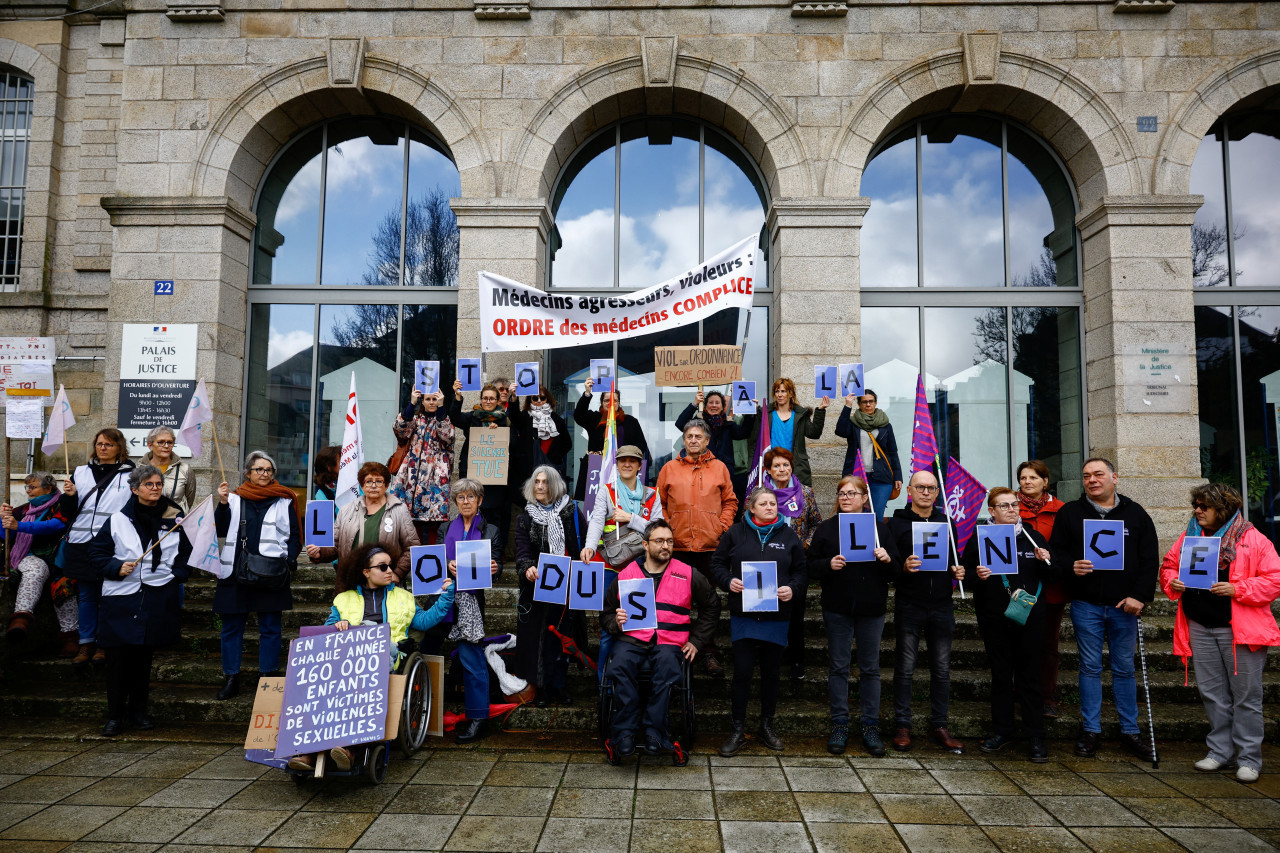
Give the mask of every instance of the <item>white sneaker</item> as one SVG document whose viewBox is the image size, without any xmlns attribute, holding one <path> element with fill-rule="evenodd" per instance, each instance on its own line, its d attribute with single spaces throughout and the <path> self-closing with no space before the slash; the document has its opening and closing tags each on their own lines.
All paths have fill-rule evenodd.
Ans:
<svg viewBox="0 0 1280 853">
<path fill-rule="evenodd" d="M 1199 771 L 1206 772 L 1214 772 L 1219 770 L 1226 766 L 1224 762 L 1219 761 L 1211 756 L 1206 757 L 1194 763 L 1194 767 Z"/>
<path fill-rule="evenodd" d="M 1236 775 L 1236 779 L 1241 782 L 1250 783 L 1256 782 L 1259 777 L 1259 770 L 1242 764 L 1237 770 Z"/>
</svg>

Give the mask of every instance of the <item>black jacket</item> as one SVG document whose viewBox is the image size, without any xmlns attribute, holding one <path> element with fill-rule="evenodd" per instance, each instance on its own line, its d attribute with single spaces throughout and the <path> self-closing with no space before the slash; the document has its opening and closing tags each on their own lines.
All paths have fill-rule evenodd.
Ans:
<svg viewBox="0 0 1280 853">
<path fill-rule="evenodd" d="M 692 605 L 697 615 L 691 618 L 689 629 L 689 641 L 701 651 L 712 639 L 717 627 L 722 605 L 718 593 L 706 576 L 692 567 L 682 563 L 685 570 L 691 574 Z M 618 583 L 615 576 L 605 595 L 605 606 L 599 618 L 602 630 L 624 641 L 643 647 L 656 645 L 656 635 L 647 643 L 624 631 L 617 625 L 616 612 L 619 607 L 619 592 Z M 645 576 L 654 578 L 655 592 L 665 574 L 655 577 L 646 571 Z"/>
<path fill-rule="evenodd" d="M 583 394 L 576 404 L 573 417 L 576 424 L 588 433 L 587 453 L 603 451 L 605 439 L 606 425 L 600 422 L 600 410 L 592 408 L 592 402 L 597 399 L 595 395 L 589 396 Z M 632 444 L 640 450 L 647 465 L 647 482 L 652 483 L 656 473 L 649 447 L 640 422 L 630 414 L 625 414 L 615 422 L 618 447 Z M 578 477 L 574 485 L 574 500 L 585 501 L 588 459 L 585 454 L 580 458 Z"/>
<path fill-rule="evenodd" d="M 549 465 L 556 469 L 567 482 L 569 478 L 567 458 L 572 449 L 572 436 L 565 420 L 558 413 L 552 412 L 551 416 L 558 433 L 551 441 L 548 452 L 543 452 L 542 445 L 529 413 L 512 406 L 509 410 L 509 418 L 513 427 L 511 449 L 511 474 L 507 480 L 512 486 L 522 487 L 535 468 L 542 465 Z"/>
<path fill-rule="evenodd" d="M 736 422 L 733 418 L 726 418 L 724 424 L 718 429 L 713 429 L 708 449 L 718 459 L 725 463 L 732 475 L 735 469 L 734 441 L 748 439 L 751 431 L 749 424 Z M 688 424 L 698 413 L 696 404 L 690 403 L 675 420 L 675 427 L 682 432 Z"/>
<path fill-rule="evenodd" d="M 756 530 L 750 527 L 746 520 L 735 522 L 722 536 L 711 560 L 711 573 L 715 583 L 729 594 L 729 605 L 731 614 L 763 621 L 784 621 L 789 619 L 793 601 L 779 601 L 778 612 L 743 613 L 740 593 L 729 592 L 729 584 L 734 578 L 741 579 L 741 563 L 746 562 L 775 562 L 777 566 L 777 587 L 790 587 L 796 593 L 807 585 L 805 552 L 799 538 L 788 524 L 778 525 L 763 545 Z"/>
<path fill-rule="evenodd" d="M 902 573 L 902 563 L 887 524 L 879 523 L 878 527 L 881 544 L 890 555 L 890 562 L 886 563 L 875 560 L 846 563 L 840 571 L 831 569 L 830 560 L 840 552 L 839 533 L 839 514 L 822 521 L 816 530 L 807 553 L 808 578 L 821 582 L 821 605 L 823 610 L 854 617 L 875 617 L 884 615 L 887 608 L 888 585 Z"/>
<path fill-rule="evenodd" d="M 463 435 L 463 446 L 461 454 L 457 458 L 458 477 L 469 477 L 468 467 L 470 442 L 470 428 L 475 427 L 484 427 L 488 424 L 479 422 L 473 415 L 474 410 L 462 411 L 463 402 L 454 396 L 449 402 L 448 417 L 450 421 Z M 499 426 L 512 426 L 509 410 L 499 406 L 493 411 L 502 413 Z M 506 488 L 506 486 L 486 486 L 486 496 L 492 491 Z M 511 449 L 516 447 L 516 432 L 513 428 L 511 435 Z M 510 473 L 514 459 L 508 467 Z M 514 455 L 514 448 L 508 453 Z M 485 505 L 492 505 L 487 500 Z M 509 475 L 508 483 L 512 482 Z"/>
<path fill-rule="evenodd" d="M 888 458 L 887 462 L 883 459 L 875 456 L 871 459 L 864 458 L 863 462 L 869 480 L 880 483 L 891 483 L 904 481 L 895 435 L 891 423 L 878 429 L 876 440 L 880 448 Z M 841 476 L 851 475 L 854 469 L 857 452 L 861 446 L 861 430 L 852 423 L 851 417 L 852 409 L 845 405 L 838 419 L 835 429 L 836 436 L 846 439 L 848 445 Z"/>
<path fill-rule="evenodd" d="M 1009 590 L 1025 589 L 1035 596 L 1040 586 L 1040 592 L 1034 609 L 1041 610 L 1046 603 L 1043 586 L 1060 579 L 1060 572 L 1056 565 L 1047 565 L 1036 558 L 1032 545 L 1023 534 L 1016 537 L 1016 548 L 1019 573 L 1010 575 L 991 575 L 985 581 L 979 580 L 976 574 L 976 567 L 982 564 L 978 549 L 978 528 L 974 529 L 961 558 L 966 571 L 966 584 L 973 592 L 975 607 L 979 619 L 994 617 L 1002 618 L 1010 599 L 1010 592 L 1006 592 L 1002 578 L 1008 581 Z M 1042 536 L 1027 524 L 1022 528 L 1036 546 L 1049 548 Z"/>
<path fill-rule="evenodd" d="M 1055 564 L 1067 581 L 1072 599 L 1105 606 L 1114 606 L 1127 596 L 1148 604 L 1153 600 L 1160 563 L 1158 540 L 1154 523 L 1141 505 L 1117 492 L 1115 507 L 1105 515 L 1105 519 L 1125 522 L 1124 571 L 1094 571 L 1083 577 L 1074 575 L 1073 563 L 1084 558 L 1084 520 L 1104 518 L 1084 496 L 1066 503 L 1058 512 L 1050 542 Z"/>
<path fill-rule="evenodd" d="M 907 600 L 921 604 L 934 604 L 952 601 L 952 576 L 951 572 L 931 571 L 907 572 L 898 575 L 896 588 L 898 600 Z M 890 531 L 890 537 L 903 563 L 913 554 L 912 523 L 916 521 L 948 522 L 947 514 L 935 506 L 933 513 L 928 519 L 920 518 L 909 505 L 896 510 L 887 523 Z M 953 543 L 958 541 L 954 523 L 951 523 L 951 534 Z M 947 562 L 949 566 L 954 564 L 949 544 L 947 550 Z"/>
</svg>

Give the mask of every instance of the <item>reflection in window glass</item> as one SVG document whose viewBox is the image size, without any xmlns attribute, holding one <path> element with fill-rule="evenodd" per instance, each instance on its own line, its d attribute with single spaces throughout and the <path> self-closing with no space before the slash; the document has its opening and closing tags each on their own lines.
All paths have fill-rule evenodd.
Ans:
<svg viewBox="0 0 1280 853">
<path fill-rule="evenodd" d="M 352 374 L 355 373 L 365 459 L 385 461 L 395 450 L 395 440 L 391 427 L 399 406 L 396 348 L 399 308 L 394 305 L 322 305 L 320 309 L 320 342 L 317 388 L 316 448 L 341 444 Z"/>
<path fill-rule="evenodd" d="M 1197 346 L 1198 403 L 1200 423 L 1200 449 L 1201 475 L 1212 482 L 1223 482 L 1240 489 L 1240 480 L 1234 342 L 1234 334 L 1230 308 L 1198 306 L 1194 309 Z"/>
<path fill-rule="evenodd" d="M 1007 158 L 1010 285 L 1036 287 L 1076 286 L 1074 202 L 1070 187 L 1055 159 L 1041 143 L 1016 127 L 1006 123 Z"/>
<path fill-rule="evenodd" d="M 456 376 L 457 305 L 404 305 L 403 310 L 403 330 L 398 404 L 402 410 L 408 404 L 413 385 L 414 362 L 418 360 L 439 361 L 441 371 L 440 386 L 446 395 L 446 402 L 452 398 L 451 385 Z"/>
<path fill-rule="evenodd" d="M 621 151 L 621 181 L 620 286 L 627 290 L 641 289 L 674 276 L 699 258 L 699 147 L 697 126 L 686 122 L 656 119 L 624 124 Z"/>
<path fill-rule="evenodd" d="M 707 132 L 704 152 L 705 174 L 704 199 L 704 242 L 707 256 L 729 246 L 748 235 L 760 232 L 764 222 L 766 200 L 762 196 L 762 192 L 748 176 L 753 172 L 745 153 L 716 134 Z M 760 278 L 757 289 L 766 285 L 768 264 L 762 262 L 757 268 Z"/>
<path fill-rule="evenodd" d="M 326 284 L 394 286 L 398 284 L 401 253 L 400 217 L 404 190 L 404 126 L 402 122 L 370 118 L 342 120 L 329 126 L 325 184 L 324 239 L 321 282 Z"/>
<path fill-rule="evenodd" d="M 903 139 L 885 148 L 868 165 L 862 177 L 861 193 L 872 200 L 860 234 L 861 287 L 914 287 L 918 285 L 916 149 L 915 128 L 913 124 Z"/>
<path fill-rule="evenodd" d="M 985 118 L 945 116 L 925 122 L 922 127 L 921 157 L 922 261 L 925 286 L 1002 287 L 1005 280 L 1000 123 Z"/>
<path fill-rule="evenodd" d="M 407 224 L 405 239 L 405 283 L 410 286 L 456 287 L 458 282 L 459 235 L 456 218 L 448 199 L 461 195 L 460 177 L 454 164 L 421 133 L 413 131 L 410 140 Z M 399 217 L 397 213 L 394 224 L 398 229 Z"/>
<path fill-rule="evenodd" d="M 323 128 L 317 128 L 293 143 L 282 154 L 266 179 L 259 201 L 254 276 L 254 284 L 309 284 L 317 281 L 317 243 L 319 234 Z"/>
<path fill-rule="evenodd" d="M 909 471 L 910 444 L 914 420 L 914 406 L 920 354 L 919 323 L 919 309 L 912 307 L 863 307 L 861 314 L 861 346 L 865 386 L 876 393 L 879 407 L 888 414 L 899 448 L 899 461 L 904 473 Z"/>
<path fill-rule="evenodd" d="M 1280 306 L 1243 306 L 1236 309 L 1239 326 L 1241 375 L 1243 392 L 1245 463 L 1249 519 L 1275 542 L 1280 543 L 1280 478 L 1277 460 L 1280 452 Z"/>
<path fill-rule="evenodd" d="M 1199 288 L 1228 285 L 1229 271 L 1228 265 L 1225 187 L 1223 173 L 1223 153 L 1221 143 L 1210 135 L 1202 142 L 1192 165 L 1190 185 L 1192 193 L 1203 194 L 1205 203 L 1196 211 L 1192 231 L 1192 266 L 1194 285 Z"/>
<path fill-rule="evenodd" d="M 308 483 L 308 428 L 310 416 L 315 310 L 312 305 L 278 305 L 256 304 L 251 307 L 252 334 L 248 354 L 249 361 L 245 410 L 245 452 L 262 449 L 277 462 L 277 478 L 283 485 L 301 489 Z"/>
<path fill-rule="evenodd" d="M 1051 473 L 1050 482 L 1054 495 L 1066 501 L 1080 495 L 1080 473 L 1084 458 L 1082 443 L 1082 416 L 1079 313 L 1075 307 L 1014 307 L 1012 311 L 1012 322 L 1015 381 L 1015 395 L 1020 396 L 1023 380 L 1029 382 L 1027 407 L 1015 410 L 1014 465 L 1026 459 L 1039 459 L 1047 464 Z"/>
<path fill-rule="evenodd" d="M 1254 121 L 1249 118 L 1229 120 L 1230 137 L 1229 147 L 1230 197 L 1236 285 L 1273 287 L 1280 284 L 1280 273 L 1276 269 L 1280 262 L 1280 218 L 1277 214 L 1277 199 L 1280 195 L 1280 127 L 1274 117 L 1267 121 L 1260 117 Z"/>
<path fill-rule="evenodd" d="M 587 288 L 612 287 L 614 280 L 614 253 L 603 249 L 614 245 L 615 151 L 612 132 L 596 137 L 596 141 L 606 140 L 609 145 L 597 153 L 580 152 L 578 157 L 586 163 L 576 172 L 564 177 L 556 222 L 556 238 L 559 242 L 552 260 L 552 280 L 556 286 L 568 288 Z"/>
</svg>

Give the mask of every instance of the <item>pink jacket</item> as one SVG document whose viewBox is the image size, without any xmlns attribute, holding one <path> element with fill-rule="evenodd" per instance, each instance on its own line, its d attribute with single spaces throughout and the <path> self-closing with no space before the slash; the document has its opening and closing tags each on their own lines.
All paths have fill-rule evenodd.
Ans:
<svg viewBox="0 0 1280 853">
<path fill-rule="evenodd" d="M 1280 646 L 1280 630 L 1269 606 L 1280 594 L 1280 557 L 1272 543 L 1255 528 L 1250 528 L 1237 545 L 1236 557 L 1229 567 L 1229 579 L 1236 589 L 1236 597 L 1232 599 L 1231 622 L 1234 642 L 1254 649 L 1266 646 Z M 1180 551 L 1185 532 L 1164 557 L 1160 575 L 1160 586 L 1171 600 L 1179 601 L 1181 594 L 1170 589 L 1170 583 L 1178 577 Z M 1178 605 L 1172 650 L 1184 660 L 1184 667 L 1191 656 L 1188 623 L 1181 604 Z"/>
</svg>

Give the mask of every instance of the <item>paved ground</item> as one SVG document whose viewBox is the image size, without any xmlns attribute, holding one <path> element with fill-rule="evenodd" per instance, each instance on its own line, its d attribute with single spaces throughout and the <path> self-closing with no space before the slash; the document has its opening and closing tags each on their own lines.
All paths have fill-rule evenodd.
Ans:
<svg viewBox="0 0 1280 853">
<path fill-rule="evenodd" d="M 394 758 L 387 782 L 375 788 L 352 779 L 333 779 L 298 787 L 281 772 L 245 762 L 229 728 L 205 727 L 155 732 L 153 739 L 107 742 L 62 728 L 56 738 L 0 737 L 0 851 L 84 853 L 88 851 L 247 851 L 282 848 L 382 850 L 531 851 L 623 851 L 665 853 L 716 851 L 1056 851 L 1266 851 L 1280 845 L 1280 772 L 1264 774 L 1256 785 L 1242 785 L 1227 774 L 1197 774 L 1191 763 L 1204 754 L 1197 744 L 1164 745 L 1159 771 L 1111 752 L 1098 760 L 1074 760 L 1066 743 L 1053 743 L 1049 765 L 1031 765 L 1012 752 L 1007 758 L 954 757 L 926 747 L 904 757 L 827 756 L 820 741 L 793 744 L 779 757 L 754 745 L 734 760 L 699 754 L 682 770 L 652 758 L 612 769 L 578 737 L 511 733 L 490 738 L 481 749 L 429 748 L 410 760 Z M 1267 746 L 1264 769 L 1280 771 L 1280 747 Z"/>
</svg>

